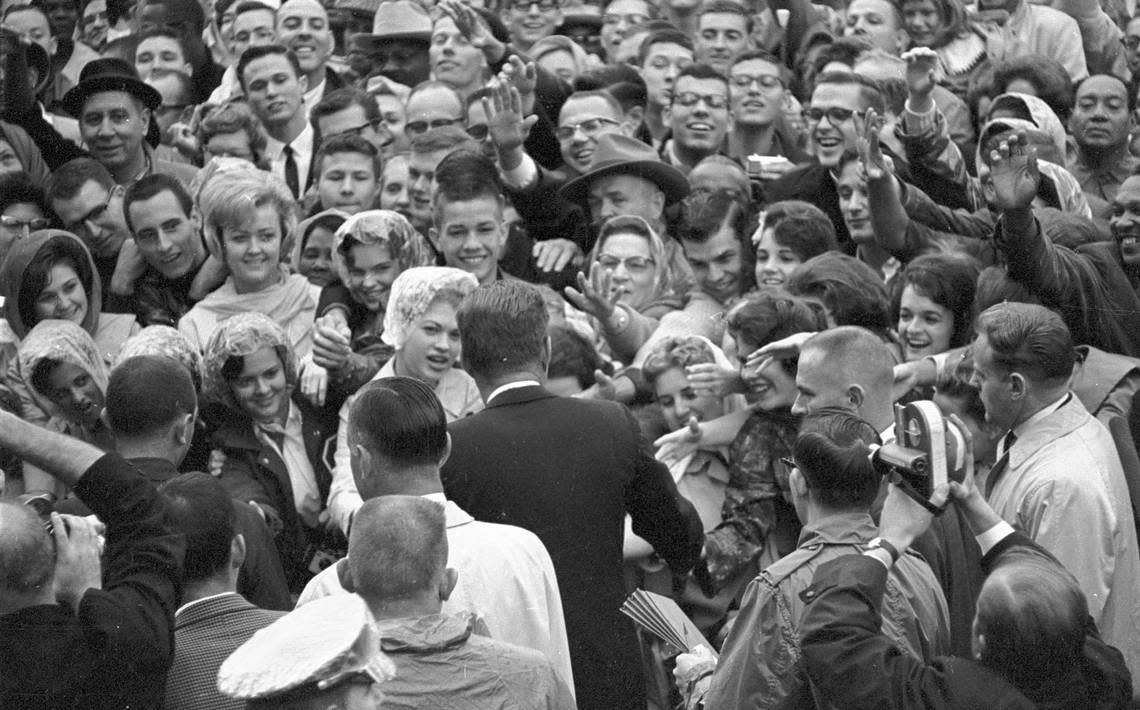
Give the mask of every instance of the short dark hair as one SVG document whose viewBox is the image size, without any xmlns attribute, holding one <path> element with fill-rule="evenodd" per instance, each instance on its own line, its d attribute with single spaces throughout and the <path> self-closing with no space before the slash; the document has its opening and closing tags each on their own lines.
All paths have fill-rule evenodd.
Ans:
<svg viewBox="0 0 1140 710">
<path fill-rule="evenodd" d="M 460 330 L 463 366 L 470 374 L 489 381 L 503 374 L 535 368 L 541 364 L 546 345 L 546 335 L 549 318 L 543 297 L 539 289 L 525 282 L 503 280 L 480 286 L 465 299 L 457 313 L 457 322 Z"/>
<path fill-rule="evenodd" d="M 740 250 L 742 265 L 742 292 L 747 292 L 755 286 L 754 278 L 755 252 L 750 243 L 751 235 L 757 224 L 757 215 L 749 202 L 735 192 L 726 190 L 699 191 L 693 193 L 682 202 L 681 217 L 676 229 L 677 239 L 698 243 L 705 243 L 720 231 L 722 226 L 728 225 L 732 230 Z"/>
<path fill-rule="evenodd" d="M 112 190 L 116 184 L 113 177 L 105 166 L 92 158 L 86 157 L 80 157 L 69 161 L 55 169 L 49 177 L 45 191 L 48 201 L 73 199 L 88 182 L 94 182 L 108 190 Z"/>
<path fill-rule="evenodd" d="M 193 472 L 177 476 L 165 482 L 159 489 L 165 503 L 167 524 L 175 531 L 185 537 L 185 552 L 183 564 L 183 579 L 191 582 L 205 580 L 223 570 L 230 562 L 231 545 L 236 534 L 236 511 L 228 493 L 220 481 L 205 473 Z"/>
<path fill-rule="evenodd" d="M 950 344 L 952 348 L 967 344 L 972 337 L 973 305 L 979 270 L 978 262 L 971 257 L 955 253 L 935 253 L 918 257 L 907 264 L 893 288 L 895 295 L 892 305 L 892 317 L 897 321 L 901 305 L 902 292 L 908 286 L 913 287 L 916 293 L 927 298 L 950 311 L 953 317 L 953 324 Z"/>
<path fill-rule="evenodd" d="M 708 14 L 730 14 L 737 15 L 743 18 L 745 23 L 747 33 L 753 32 L 753 21 L 748 12 L 742 4 L 733 0 L 706 0 L 700 4 L 698 12 L 698 28 L 700 23 L 700 18 Z"/>
<path fill-rule="evenodd" d="M 191 374 L 183 364 L 171 358 L 157 355 L 141 355 L 128 358 L 116 365 L 109 377 L 105 401 L 105 412 L 111 429 L 116 436 L 140 437 L 165 430 L 182 415 L 195 413 L 197 406 L 197 396 Z"/>
<path fill-rule="evenodd" d="M 1008 373 L 1019 373 L 1032 381 L 1053 384 L 1066 381 L 1071 375 L 1076 361 L 1076 355 L 1070 331 L 1059 315 L 1041 305 L 1018 303 L 1002 303 L 989 308 L 977 318 L 977 333 L 986 337 L 996 364 Z"/>
<path fill-rule="evenodd" d="M 323 166 L 323 161 L 331 155 L 339 153 L 355 153 L 365 156 L 370 159 L 374 175 L 378 182 L 382 171 L 382 159 L 374 145 L 358 135 L 351 134 L 334 137 L 321 143 L 319 150 L 314 158 L 313 173 L 315 178 L 319 179 Z"/>
<path fill-rule="evenodd" d="M 841 63 L 853 68 L 855 63 L 860 55 L 873 48 L 869 41 L 860 37 L 841 37 L 829 43 L 819 51 L 812 65 L 813 72 L 818 75 L 830 63 Z"/>
<path fill-rule="evenodd" d="M 846 411 L 832 408 L 824 408 L 805 417 L 793 448 L 793 459 L 816 498 L 826 506 L 839 509 L 866 508 L 874 501 L 879 490 L 881 479 L 870 460 L 871 445 L 879 443 L 878 434 L 870 424 Z"/>
<path fill-rule="evenodd" d="M 310 111 L 310 123 L 319 136 L 319 119 L 339 112 L 353 106 L 360 106 L 364 113 L 366 120 L 370 122 L 375 122 L 381 120 L 381 113 L 375 95 L 352 87 L 344 87 L 328 93 L 315 104 Z"/>
<path fill-rule="evenodd" d="M 140 179 L 128 188 L 123 199 L 123 211 L 126 224 L 133 236 L 134 229 L 130 214 L 130 206 L 136 202 L 146 201 L 163 192 L 169 192 L 174 195 L 185 217 L 190 218 L 193 207 L 193 200 L 181 181 L 171 175 L 163 173 L 153 173 Z"/>
<path fill-rule="evenodd" d="M 890 330 L 890 302 L 885 286 L 880 278 L 868 265 L 852 256 L 837 252 L 825 252 L 798 266 L 789 277 L 788 290 L 797 295 L 819 298 L 832 315 L 837 325 L 860 326 L 881 335 Z"/>
<path fill-rule="evenodd" d="M 790 249 L 804 262 L 825 252 L 838 250 L 838 242 L 833 222 L 821 209 L 807 202 L 796 200 L 787 200 L 774 203 L 768 207 L 764 215 L 762 229 L 772 229 L 775 240 L 779 245 Z"/>
<path fill-rule="evenodd" d="M 295 72 L 295 76 L 299 78 L 303 75 L 298 59 L 293 51 L 280 44 L 270 44 L 272 45 L 252 46 L 246 49 L 238 60 L 236 72 L 241 88 L 246 91 L 244 71 L 248 64 L 260 58 L 277 55 L 285 57 Z"/>
<path fill-rule="evenodd" d="M 1104 73 L 1098 74 L 1091 74 L 1075 84 L 1073 88 L 1073 106 L 1075 107 L 1076 98 L 1080 91 L 1084 83 L 1091 79 L 1100 77 L 1107 78 L 1117 81 L 1122 85 L 1126 97 L 1128 114 L 1132 115 L 1137 106 L 1137 97 L 1136 92 L 1132 90 L 1129 84 L 1113 74 Z"/>
<path fill-rule="evenodd" d="M 672 28 L 658 30 L 651 32 L 643 39 L 638 52 L 638 66 L 643 67 L 653 45 L 660 44 L 674 44 L 691 51 L 695 49 L 690 37 L 678 29 Z"/>
<path fill-rule="evenodd" d="M 370 382 L 359 390 L 349 412 L 349 433 L 353 441 L 397 464 L 410 467 L 439 465 L 447 448 L 447 422 L 445 413 L 435 392 L 420 380 L 404 377 L 384 377 Z"/>
<path fill-rule="evenodd" d="M 843 72 L 833 71 L 824 73 L 816 77 L 813 91 L 822 84 L 855 85 L 860 87 L 860 97 L 863 103 L 881 115 L 885 114 L 886 105 L 881 86 L 877 81 L 852 72 Z"/>
<path fill-rule="evenodd" d="M 1055 58 L 1038 54 L 1014 54 L 993 65 L 993 91 L 992 98 L 1007 92 L 1008 85 L 1016 80 L 1026 81 L 1036 89 L 1038 98 L 1048 105 L 1063 123 L 1067 121 L 1073 104 L 1073 85 L 1070 75 L 1063 65 Z"/>
<path fill-rule="evenodd" d="M 87 296 L 89 309 L 95 308 L 92 297 L 95 276 L 92 270 L 92 262 L 86 247 L 76 238 L 68 234 L 56 234 L 45 241 L 36 252 L 25 269 L 20 285 L 17 305 L 20 317 L 27 328 L 33 327 L 38 321 L 35 312 L 35 304 L 40 294 L 49 283 L 51 270 L 56 265 L 62 263 L 68 264 L 74 269 Z"/>
<path fill-rule="evenodd" d="M 490 159 L 479 152 L 465 149 L 461 149 L 448 154 L 438 165 L 435 172 L 436 191 L 435 200 L 435 212 L 437 216 L 445 202 L 465 201 L 481 198 L 493 198 L 501 204 L 505 201 L 503 186 L 497 169 Z"/>
<path fill-rule="evenodd" d="M 172 29 L 167 27 L 158 27 L 142 33 L 136 38 L 134 51 L 132 55 L 137 58 L 138 48 L 142 42 L 148 39 L 156 37 L 161 37 L 173 40 L 177 42 L 182 53 L 183 59 L 189 61 L 188 51 L 184 39 L 179 33 Z"/>
<path fill-rule="evenodd" d="M 551 360 L 548 370 L 548 378 L 573 377 L 584 391 L 596 383 L 595 370 L 607 371 L 608 366 L 601 358 L 592 342 L 574 329 L 566 326 L 552 326 L 548 327 L 551 340 Z"/>
<path fill-rule="evenodd" d="M 819 331 L 827 326 L 821 310 L 815 304 L 776 288 L 766 288 L 749 294 L 729 310 L 726 316 L 727 331 L 732 336 L 753 347 L 759 347 L 797 333 Z M 794 376 L 797 370 L 797 358 L 790 358 L 780 361 L 785 373 Z"/>
<path fill-rule="evenodd" d="M 674 87 L 683 77 L 691 77 L 695 79 L 704 80 L 708 79 L 717 80 L 724 83 L 727 89 L 728 84 L 728 80 L 724 74 L 710 65 L 703 63 L 694 63 L 686 66 L 679 71 L 677 76 L 674 81 Z"/>
<path fill-rule="evenodd" d="M 27 174 L 23 171 L 0 176 L 0 214 L 15 204 L 32 204 L 38 207 L 45 215 L 49 214 L 44 191 L 37 185 L 33 183 Z"/>
</svg>

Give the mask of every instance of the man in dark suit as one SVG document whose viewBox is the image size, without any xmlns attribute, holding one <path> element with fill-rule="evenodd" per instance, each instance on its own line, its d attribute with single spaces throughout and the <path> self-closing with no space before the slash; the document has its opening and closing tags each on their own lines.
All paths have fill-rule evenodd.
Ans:
<svg viewBox="0 0 1140 710">
<path fill-rule="evenodd" d="M 488 409 L 451 425 L 452 454 L 442 471 L 446 495 L 479 520 L 517 525 L 536 533 L 551 554 L 563 601 L 579 708 L 583 710 L 643 710 L 646 702 L 633 626 L 619 611 L 624 595 L 622 576 L 623 519 L 630 513 L 634 531 L 652 544 L 677 574 L 689 570 L 700 551 L 702 536 L 701 523 L 691 505 L 679 496 L 667 469 L 656 461 L 632 414 L 619 404 L 554 396 L 543 387 L 550 358 L 546 308 L 538 289 L 519 281 L 500 281 L 477 288 L 461 306 L 458 316 L 465 369 L 474 377 Z"/>
<path fill-rule="evenodd" d="M 175 613 L 175 654 L 166 681 L 165 710 L 243 710 L 245 701 L 224 697 L 217 689 L 218 670 L 224 660 L 256 632 L 282 616 L 285 612 L 260 609 L 236 592 L 238 575 L 245 557 L 245 540 L 236 526 L 236 517 L 227 492 L 220 482 L 205 473 L 188 473 L 169 481 L 160 489 L 167 503 L 169 520 L 173 530 L 185 536 L 187 545 L 183 582 L 183 604 Z"/>
</svg>

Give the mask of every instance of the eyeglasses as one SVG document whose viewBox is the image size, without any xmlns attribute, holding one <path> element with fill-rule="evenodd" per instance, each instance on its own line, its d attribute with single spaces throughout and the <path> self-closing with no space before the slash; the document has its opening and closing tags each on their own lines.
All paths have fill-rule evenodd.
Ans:
<svg viewBox="0 0 1140 710">
<path fill-rule="evenodd" d="M 405 132 L 408 136 L 413 137 L 426 133 L 429 128 L 432 129 L 455 125 L 462 120 L 457 118 L 453 119 L 441 118 L 443 119 L 435 119 L 431 121 L 420 121 L 408 122 L 405 126 Z"/>
<path fill-rule="evenodd" d="M 649 19 L 647 15 L 641 14 L 610 14 L 603 15 L 603 24 L 612 26 L 620 24 L 623 20 L 627 25 L 638 25 L 646 23 Z"/>
<path fill-rule="evenodd" d="M 802 113 L 805 120 L 810 123 L 818 123 L 825 115 L 831 124 L 836 125 L 851 120 L 853 116 L 863 116 L 866 111 L 855 111 L 840 107 L 832 107 L 825 109 L 810 107 L 804 109 Z"/>
<path fill-rule="evenodd" d="M 1134 36 L 1126 36 L 1121 38 L 1122 43 L 1129 51 L 1136 51 L 1140 46 L 1140 37 Z"/>
<path fill-rule="evenodd" d="M 26 229 L 30 232 L 45 229 L 50 226 L 50 220 L 46 218 L 33 218 L 28 220 L 24 220 L 11 216 L 5 215 L 0 217 L 0 225 L 9 229 L 17 229 L 21 230 Z"/>
<path fill-rule="evenodd" d="M 605 125 L 618 125 L 619 121 L 603 117 L 595 117 L 571 124 L 566 124 L 558 127 L 556 131 L 557 138 L 561 141 L 569 141 L 579 129 L 586 137 L 591 137 L 595 134 Z"/>
<path fill-rule="evenodd" d="M 540 12 L 551 12 L 559 8 L 559 3 L 554 0 L 519 0 L 521 1 L 508 3 L 509 10 L 510 9 L 522 12 L 529 12 L 533 6 L 537 6 Z"/>
<path fill-rule="evenodd" d="M 694 92 L 682 92 L 673 95 L 673 102 L 684 107 L 690 107 L 695 106 L 698 102 L 703 100 L 706 105 L 712 109 L 723 109 L 727 107 L 728 103 L 728 97 L 723 95 L 701 95 Z"/>
<path fill-rule="evenodd" d="M 111 200 L 114 194 L 114 189 L 108 192 L 106 199 L 101 204 L 96 206 L 72 224 L 69 231 L 74 231 L 74 229 L 97 221 L 105 214 L 109 206 Z"/>
<path fill-rule="evenodd" d="M 785 87 L 784 83 L 779 76 L 768 74 L 753 75 L 740 73 L 732 75 L 730 78 L 732 85 L 738 88 L 745 89 L 750 88 L 753 83 L 757 83 L 762 89 L 773 89 L 777 87 Z"/>
<path fill-rule="evenodd" d="M 476 141 L 483 141 L 489 136 L 489 127 L 485 124 L 476 124 L 467 127 L 466 130 L 467 134 Z"/>
<path fill-rule="evenodd" d="M 649 257 L 631 257 L 621 258 L 610 255 L 602 254 L 597 257 L 597 264 L 608 271 L 613 271 L 620 265 L 625 265 L 626 271 L 632 274 L 644 274 L 648 272 L 653 268 L 655 261 Z"/>
<path fill-rule="evenodd" d="M 779 460 L 786 470 L 786 474 L 789 476 L 791 475 L 792 471 L 798 467 L 794 460 L 789 457 L 780 457 Z"/>
</svg>

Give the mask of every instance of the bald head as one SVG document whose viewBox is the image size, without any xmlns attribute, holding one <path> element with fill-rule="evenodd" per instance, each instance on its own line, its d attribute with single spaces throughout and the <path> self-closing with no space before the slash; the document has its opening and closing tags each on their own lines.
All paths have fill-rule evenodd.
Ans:
<svg viewBox="0 0 1140 710">
<path fill-rule="evenodd" d="M 792 412 L 807 414 L 825 407 L 833 407 L 853 412 L 870 423 L 880 431 L 888 427 L 893 419 L 891 392 L 894 360 L 887 346 L 873 333 L 863 328 L 852 326 L 843 326 L 821 332 L 807 341 L 801 350 L 796 378 L 797 396 Z"/>
<path fill-rule="evenodd" d="M 430 594 L 439 587 L 445 575 L 448 553 L 445 513 L 442 505 L 422 497 L 391 495 L 366 501 L 354 515 L 349 542 L 349 564 L 355 591 L 371 605 L 388 602 L 396 602 Z"/>
<path fill-rule="evenodd" d="M 54 547 L 37 514 L 29 507 L 0 500 L 0 605 L 6 605 L 10 596 L 31 597 L 46 591 L 50 594 L 55 561 Z"/>
</svg>

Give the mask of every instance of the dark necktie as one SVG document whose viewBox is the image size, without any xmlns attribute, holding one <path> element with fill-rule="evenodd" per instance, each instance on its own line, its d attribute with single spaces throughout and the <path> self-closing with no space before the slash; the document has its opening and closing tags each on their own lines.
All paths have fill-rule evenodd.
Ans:
<svg viewBox="0 0 1140 710">
<path fill-rule="evenodd" d="M 294 156 L 294 151 L 290 145 L 285 145 L 283 151 L 285 158 L 284 171 L 285 181 L 288 187 L 295 199 L 299 199 L 300 195 L 299 185 L 298 168 Z"/>
<path fill-rule="evenodd" d="M 985 497 L 988 501 L 993 488 L 997 481 L 1004 473 L 1008 466 L 1009 458 L 1011 449 L 1018 437 L 1010 430 L 1005 438 L 1002 456 L 997 460 L 986 478 L 985 491 Z"/>
</svg>

